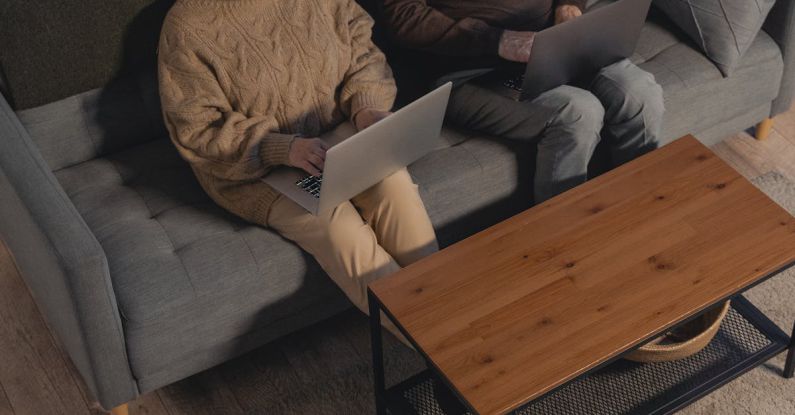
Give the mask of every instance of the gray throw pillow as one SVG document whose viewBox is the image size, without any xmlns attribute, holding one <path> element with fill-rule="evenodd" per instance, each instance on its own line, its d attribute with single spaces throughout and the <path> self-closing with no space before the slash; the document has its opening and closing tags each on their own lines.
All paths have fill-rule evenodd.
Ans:
<svg viewBox="0 0 795 415">
<path fill-rule="evenodd" d="M 776 0 L 654 0 L 655 6 L 664 12 L 702 48 L 708 58 L 712 60 L 725 76 L 729 76 L 756 37 Z"/>
</svg>

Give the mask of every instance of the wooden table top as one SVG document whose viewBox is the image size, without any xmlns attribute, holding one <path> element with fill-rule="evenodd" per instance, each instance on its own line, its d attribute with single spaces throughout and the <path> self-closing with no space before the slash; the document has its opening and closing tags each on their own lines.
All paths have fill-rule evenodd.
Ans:
<svg viewBox="0 0 795 415">
<path fill-rule="evenodd" d="M 795 262 L 795 219 L 690 135 L 447 248 L 369 286 L 387 310 L 471 406 L 481 414 L 504 414 L 632 348 L 655 334 Z"/>
</svg>

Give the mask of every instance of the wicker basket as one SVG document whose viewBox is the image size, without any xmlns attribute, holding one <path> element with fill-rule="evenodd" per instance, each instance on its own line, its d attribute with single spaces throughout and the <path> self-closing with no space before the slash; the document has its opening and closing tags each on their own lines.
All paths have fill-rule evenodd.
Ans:
<svg viewBox="0 0 795 415">
<path fill-rule="evenodd" d="M 717 333 L 723 320 L 730 309 L 730 302 L 728 301 L 721 305 L 711 308 L 700 316 L 689 322 L 673 329 L 664 335 L 648 343 L 625 356 L 629 360 L 644 363 L 673 361 L 685 358 L 697 353 L 707 346 Z"/>
</svg>

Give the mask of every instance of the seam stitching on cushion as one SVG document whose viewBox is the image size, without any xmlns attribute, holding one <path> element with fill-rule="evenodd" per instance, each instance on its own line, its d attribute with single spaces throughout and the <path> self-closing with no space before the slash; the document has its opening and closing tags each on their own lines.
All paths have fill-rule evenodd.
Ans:
<svg viewBox="0 0 795 415">
<path fill-rule="evenodd" d="M 259 262 L 250 245 L 246 239 L 239 231 L 235 231 L 243 241 L 246 247 L 250 254 L 259 274 L 262 275 L 262 269 Z"/>
<path fill-rule="evenodd" d="M 652 56 L 648 57 L 638 54 L 640 56 L 645 59 L 643 62 L 639 63 L 640 64 L 649 62 L 655 59 L 662 54 L 676 46 L 682 44 L 682 42 L 678 40 L 672 44 L 665 47 L 652 55 Z"/>
<path fill-rule="evenodd" d="M 734 28 L 730 20 L 724 4 L 722 0 L 718 0 L 718 3 L 721 8 L 727 24 L 732 35 L 734 42 L 738 55 L 742 54 L 740 46 L 739 41 Z"/>
<path fill-rule="evenodd" d="M 68 192 L 64 189 L 70 199 L 71 200 L 90 190 L 102 187 L 107 187 L 107 184 L 95 183 L 91 183 L 86 186 L 76 190 L 73 192 Z"/>
<path fill-rule="evenodd" d="M 205 204 L 210 205 L 215 205 L 211 201 L 208 200 L 204 201 L 191 203 L 187 203 L 180 205 L 167 208 L 161 211 L 156 214 L 152 214 L 150 210 L 150 217 L 153 218 L 158 217 L 170 211 L 184 207 L 193 207 L 203 205 Z"/>
<path fill-rule="evenodd" d="M 469 148 L 462 146 L 461 148 L 465 150 L 470 157 L 477 163 L 482 174 L 485 170 L 485 169 L 483 165 L 474 152 L 469 149 Z"/>
<path fill-rule="evenodd" d="M 152 143 L 160 139 L 170 138 L 167 136 L 159 136 L 145 142 L 137 143 L 133 145 L 114 151 L 105 153 L 101 156 L 98 155 L 90 159 L 81 161 L 63 166 L 56 169 L 51 170 L 52 173 L 57 173 L 61 171 L 100 159 L 105 159 L 119 154 L 124 153 L 130 150 L 142 147 L 148 145 L 152 145 Z"/>
<path fill-rule="evenodd" d="M 151 220 L 154 220 L 162 230 L 175 256 L 178 260 L 187 278 L 187 282 L 188 282 L 194 295 L 196 295 L 196 290 L 193 284 L 188 271 L 181 257 L 177 254 L 177 250 L 169 234 L 161 222 L 153 215 L 150 207 L 141 193 L 135 187 L 131 186 L 123 185 L 124 187 L 128 187 L 138 195 L 143 203 L 146 207 Z M 124 183 L 124 179 L 119 168 L 114 160 L 108 159 L 113 166 L 123 183 Z"/>
<path fill-rule="evenodd" d="M 655 59 L 662 54 L 672 49 L 678 45 L 679 45 L 683 44 L 682 43 L 678 41 L 661 50 L 648 59 L 651 60 Z"/>
<path fill-rule="evenodd" d="M 665 68 L 677 78 L 681 83 L 687 87 L 689 87 L 690 86 L 688 82 L 675 70 L 672 68 L 666 63 L 661 60 L 660 60 L 659 64 Z"/>
<path fill-rule="evenodd" d="M 79 97 L 75 97 L 79 104 L 81 116 L 81 124 L 82 124 L 93 150 L 93 158 L 100 156 L 100 150 L 95 138 L 89 128 L 87 120 L 87 114 L 85 108 L 85 100 L 83 95 Z M 86 160 L 82 161 L 85 162 Z"/>
<path fill-rule="evenodd" d="M 704 36 L 703 31 L 696 17 L 696 13 L 693 5 L 691 0 L 687 0 L 688 7 L 690 8 L 691 16 L 693 16 L 693 21 L 695 25 L 698 32 L 701 45 L 702 49 L 708 53 L 709 53 L 706 44 Z"/>
<path fill-rule="evenodd" d="M 182 246 L 178 248 L 175 248 L 175 252 L 180 252 L 192 244 L 199 243 L 206 241 L 215 239 L 217 236 L 222 235 L 228 232 L 224 231 L 214 232 L 201 237 L 197 238 Z"/>
</svg>

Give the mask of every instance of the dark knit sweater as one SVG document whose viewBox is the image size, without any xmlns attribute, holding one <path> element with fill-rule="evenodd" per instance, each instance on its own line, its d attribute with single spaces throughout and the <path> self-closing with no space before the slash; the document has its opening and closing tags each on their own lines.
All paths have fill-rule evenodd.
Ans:
<svg viewBox="0 0 795 415">
<path fill-rule="evenodd" d="M 493 65 L 498 61 L 497 56 L 499 40 L 503 30 L 540 31 L 552 23 L 555 7 L 568 4 L 584 8 L 587 0 L 383 0 L 382 17 L 392 44 L 401 48 L 425 52 L 424 58 L 420 59 L 425 72 L 436 76 L 446 72 L 468 69 L 475 67 Z"/>
</svg>

